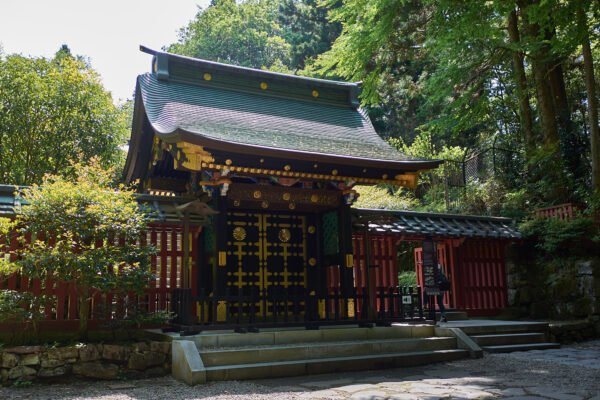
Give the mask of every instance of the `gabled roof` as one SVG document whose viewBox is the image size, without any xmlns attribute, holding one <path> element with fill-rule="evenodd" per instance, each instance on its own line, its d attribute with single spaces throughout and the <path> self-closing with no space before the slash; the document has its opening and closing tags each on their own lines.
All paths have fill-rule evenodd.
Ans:
<svg viewBox="0 0 600 400">
<path fill-rule="evenodd" d="M 246 155 L 255 155 L 307 162 L 346 166 L 387 170 L 390 176 L 434 168 L 440 164 L 442 160 L 426 160 L 411 157 L 398 152 L 377 135 L 365 111 L 359 107 L 358 94 L 359 84 L 339 82 L 289 75 L 189 58 L 142 48 L 154 55 L 153 72 L 138 76 L 136 94 L 136 112 L 143 113 L 146 123 L 141 117 L 135 118 L 126 170 L 127 180 L 140 179 L 139 172 L 135 173 L 132 164 L 140 162 L 147 166 L 147 160 L 138 160 L 150 147 L 139 142 L 145 122 L 160 140 L 169 143 L 185 142 L 201 146 L 211 153 L 217 151 Z M 382 173 L 378 170 L 377 178 L 381 179 Z"/>
<path fill-rule="evenodd" d="M 358 230 L 368 228 L 371 233 L 414 236 L 425 236 L 455 238 L 461 238 L 465 237 L 476 238 L 518 239 L 522 236 L 513 226 L 513 220 L 509 218 L 479 216 L 427 213 L 419 212 L 361 209 L 353 209 L 354 228 Z"/>
</svg>

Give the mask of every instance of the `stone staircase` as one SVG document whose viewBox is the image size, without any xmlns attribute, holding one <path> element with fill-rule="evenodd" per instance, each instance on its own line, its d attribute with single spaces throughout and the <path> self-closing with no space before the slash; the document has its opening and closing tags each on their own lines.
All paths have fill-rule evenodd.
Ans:
<svg viewBox="0 0 600 400">
<path fill-rule="evenodd" d="M 243 334 L 227 332 L 207 333 L 184 338 L 193 341 L 198 357 L 192 364 L 196 365 L 196 379 L 186 379 L 187 370 L 180 374 L 175 371 L 177 361 L 173 359 L 174 376 L 193 384 L 219 380 L 238 380 L 375 369 L 407 367 L 470 357 L 467 350 L 457 348 L 457 338 L 452 336 L 438 337 L 434 336 L 434 327 L 430 325 L 408 325 L 402 326 L 365 328 L 351 327 L 322 328 L 318 330 L 278 330 Z M 174 340 L 173 355 L 177 352 L 177 342 L 183 342 L 187 340 Z"/>
<path fill-rule="evenodd" d="M 551 349 L 560 347 L 560 343 L 552 343 L 547 341 L 548 331 L 549 330 L 548 323 L 538 322 L 511 322 L 497 321 L 501 323 L 492 323 L 458 327 L 466 334 L 484 351 L 492 353 L 520 351 Z"/>
</svg>

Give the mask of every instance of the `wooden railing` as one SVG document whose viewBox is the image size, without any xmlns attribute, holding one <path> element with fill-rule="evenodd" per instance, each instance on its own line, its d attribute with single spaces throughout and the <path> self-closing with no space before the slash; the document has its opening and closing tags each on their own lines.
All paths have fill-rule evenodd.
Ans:
<svg viewBox="0 0 600 400">
<path fill-rule="evenodd" d="M 553 218 L 555 217 L 565 221 L 572 219 L 576 210 L 576 206 L 570 203 L 563 204 L 541 208 L 535 210 L 535 216 L 538 218 Z"/>
</svg>

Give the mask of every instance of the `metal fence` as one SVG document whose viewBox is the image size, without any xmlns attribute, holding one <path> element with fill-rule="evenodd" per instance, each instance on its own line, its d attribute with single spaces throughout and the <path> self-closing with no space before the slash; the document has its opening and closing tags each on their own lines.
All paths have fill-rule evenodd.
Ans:
<svg viewBox="0 0 600 400">
<path fill-rule="evenodd" d="M 441 166 L 434 170 L 421 174 L 420 184 L 416 192 L 417 197 L 422 199 L 427 195 L 429 202 L 445 200 L 447 211 L 460 208 L 468 185 L 475 183 L 483 183 L 493 178 L 500 179 L 508 188 L 516 185 L 524 170 L 525 162 L 522 152 L 492 146 L 467 156 L 462 160 L 446 160 Z"/>
</svg>

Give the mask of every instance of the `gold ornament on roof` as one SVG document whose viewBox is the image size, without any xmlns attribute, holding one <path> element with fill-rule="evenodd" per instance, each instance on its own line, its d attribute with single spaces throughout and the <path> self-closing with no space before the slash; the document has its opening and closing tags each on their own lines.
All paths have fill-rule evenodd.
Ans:
<svg viewBox="0 0 600 400">
<path fill-rule="evenodd" d="M 296 207 L 295 203 L 294 202 L 290 202 L 292 203 L 289 203 L 289 208 L 290 210 L 294 210 Z"/>
<path fill-rule="evenodd" d="M 253 192 L 253 197 L 256 199 L 258 199 L 262 197 L 262 195 L 261 191 L 257 190 Z"/>
<path fill-rule="evenodd" d="M 289 171 L 291 168 L 291 166 L 289 165 L 285 165 L 284 168 L 285 171 Z"/>
<path fill-rule="evenodd" d="M 308 232 L 309 234 L 313 234 L 317 231 L 316 230 L 315 226 L 312 226 L 312 225 L 308 227 Z"/>
<path fill-rule="evenodd" d="M 209 73 L 204 73 L 203 75 L 203 79 L 207 81 L 210 81 L 212 79 L 212 75 Z"/>
<path fill-rule="evenodd" d="M 279 231 L 278 236 L 279 240 L 282 242 L 287 243 L 291 238 L 291 233 L 288 228 L 283 228 Z"/>
<path fill-rule="evenodd" d="M 318 202 L 319 198 L 319 196 L 315 194 L 311 195 L 311 199 L 310 197 L 311 202 L 315 203 Z"/>
<path fill-rule="evenodd" d="M 176 164 L 189 170 L 196 171 L 201 171 L 203 163 L 211 163 L 215 161 L 211 153 L 204 150 L 205 149 L 201 146 L 185 142 L 181 142 L 176 144 L 174 148 L 172 148 L 172 153 L 175 153 L 174 156 Z M 212 169 L 212 163 L 208 166 Z"/>
<path fill-rule="evenodd" d="M 235 227 L 233 231 L 233 236 L 235 240 L 239 241 L 243 241 L 246 237 L 246 232 L 244 228 L 242 227 Z"/>
<path fill-rule="evenodd" d="M 287 192 L 285 194 L 284 192 L 282 196 L 283 200 L 288 201 L 291 199 L 291 194 Z"/>
<path fill-rule="evenodd" d="M 262 201 L 261 206 L 261 207 L 265 209 L 269 207 L 269 202 L 265 200 L 266 201 Z"/>
<path fill-rule="evenodd" d="M 311 266 L 315 266 L 317 263 L 316 259 L 311 257 L 308 261 L 309 265 Z"/>
<path fill-rule="evenodd" d="M 315 98 L 317 98 L 319 96 L 319 92 L 317 90 L 313 90 L 312 92 L 312 96 Z"/>
<path fill-rule="evenodd" d="M 260 87 L 262 90 L 266 90 L 268 88 L 268 84 L 266 82 L 262 82 L 260 83 Z"/>
</svg>

